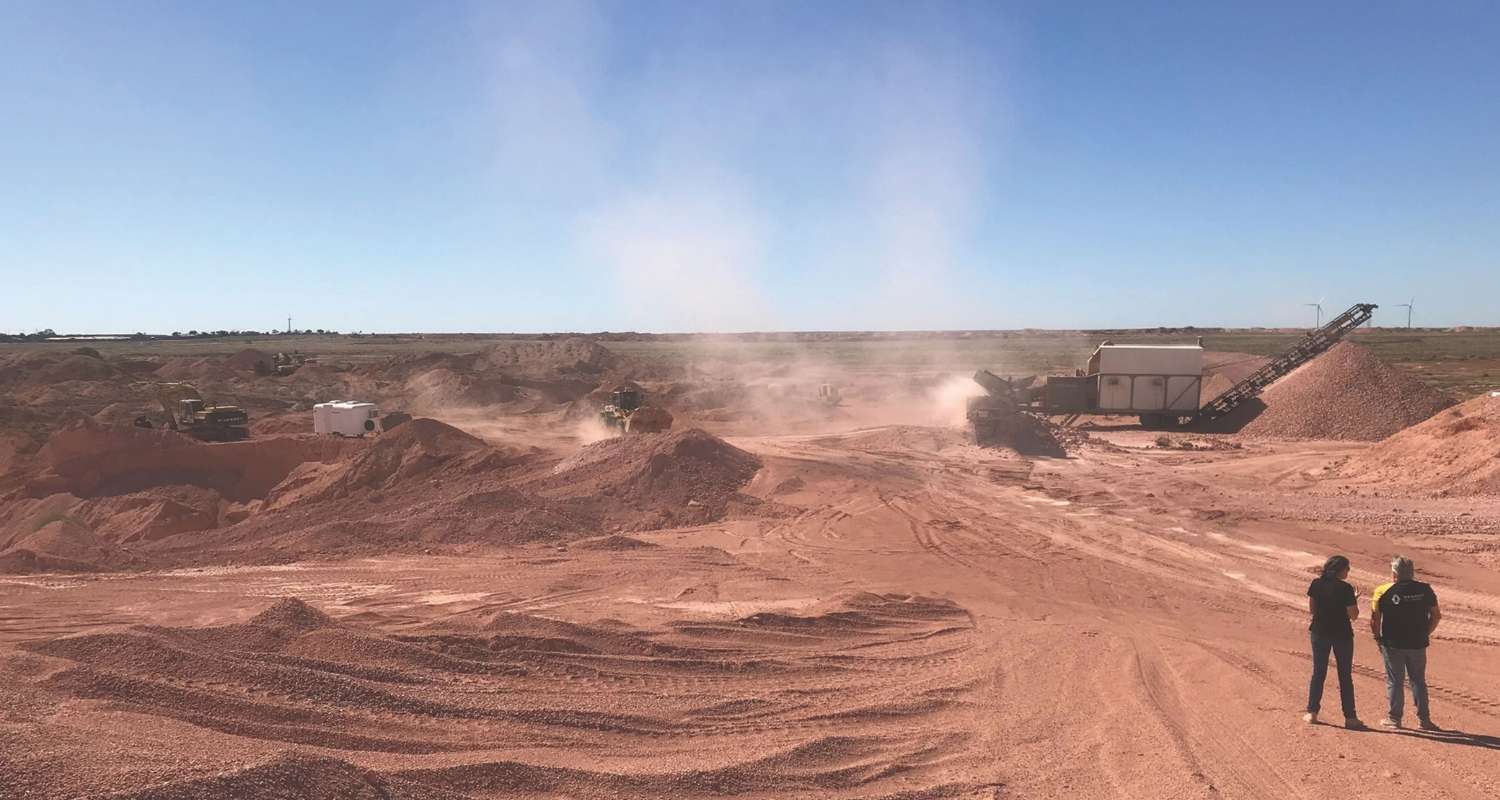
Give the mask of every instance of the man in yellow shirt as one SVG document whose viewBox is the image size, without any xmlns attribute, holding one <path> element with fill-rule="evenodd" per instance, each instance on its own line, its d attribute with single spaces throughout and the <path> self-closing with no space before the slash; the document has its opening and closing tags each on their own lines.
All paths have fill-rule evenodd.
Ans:
<svg viewBox="0 0 1500 800">
<path fill-rule="evenodd" d="M 1404 682 L 1409 679 L 1420 728 L 1424 730 L 1441 730 L 1431 719 L 1425 672 L 1430 635 L 1438 625 L 1441 615 L 1436 595 L 1430 585 L 1415 580 L 1414 561 L 1398 555 L 1391 563 L 1392 581 L 1378 586 L 1374 591 L 1371 604 L 1371 629 L 1381 650 L 1387 677 L 1388 716 L 1379 723 L 1386 728 L 1400 728 L 1404 706 Z"/>
</svg>

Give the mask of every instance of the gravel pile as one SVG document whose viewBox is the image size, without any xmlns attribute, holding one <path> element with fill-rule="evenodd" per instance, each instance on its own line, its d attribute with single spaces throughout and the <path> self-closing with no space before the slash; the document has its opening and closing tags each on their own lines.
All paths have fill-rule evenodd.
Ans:
<svg viewBox="0 0 1500 800">
<path fill-rule="evenodd" d="M 1327 439 L 1366 441 L 1378 441 L 1429 418 L 1455 401 L 1412 376 L 1388 366 L 1363 346 L 1345 341 L 1276 382 L 1259 397 L 1265 407 L 1239 429 L 1244 434 L 1268 438 Z"/>
<path fill-rule="evenodd" d="M 534 488 L 541 496 L 582 508 L 596 508 L 619 530 L 630 531 L 706 523 L 722 518 L 732 502 L 751 502 L 739 491 L 762 467 L 759 458 L 700 429 L 690 428 L 663 433 L 631 434 L 587 445 L 555 467 L 551 476 Z"/>
<path fill-rule="evenodd" d="M 1361 484 L 1377 487 L 1384 492 L 1429 494 L 1439 496 L 1500 495 L 1500 397 L 1481 396 L 1445 411 L 1395 435 L 1353 458 L 1338 470 L 1339 477 L 1358 479 Z"/>
</svg>

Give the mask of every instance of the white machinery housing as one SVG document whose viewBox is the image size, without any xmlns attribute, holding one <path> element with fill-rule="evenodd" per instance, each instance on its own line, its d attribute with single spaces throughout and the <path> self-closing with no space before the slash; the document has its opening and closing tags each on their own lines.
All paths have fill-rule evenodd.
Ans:
<svg viewBox="0 0 1500 800">
<path fill-rule="evenodd" d="M 1184 415 L 1193 415 L 1199 410 L 1202 378 L 1203 347 L 1195 345 L 1121 345 L 1107 344 L 1099 346 L 1090 362 L 1091 371 L 1098 375 L 1098 410 L 1128 413 L 1149 412 L 1179 412 Z"/>
<path fill-rule="evenodd" d="M 358 437 L 379 431 L 378 408 L 372 403 L 346 400 L 315 404 L 313 411 L 314 433 L 353 437 Z"/>
</svg>

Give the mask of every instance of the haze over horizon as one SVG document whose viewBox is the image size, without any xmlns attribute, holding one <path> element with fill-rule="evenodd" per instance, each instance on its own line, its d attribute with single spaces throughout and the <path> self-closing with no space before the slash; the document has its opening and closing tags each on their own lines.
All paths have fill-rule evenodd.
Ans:
<svg viewBox="0 0 1500 800">
<path fill-rule="evenodd" d="M 1416 298 L 1415 326 L 1500 325 L 1500 166 L 1494 134 L 1500 127 L 1500 5 L 1486 3 L 1187 5 L 980 3 L 456 3 L 62 4 L 25 1 L 0 7 L 0 333 L 47 329 L 83 333 L 279 327 L 428 332 L 895 330 L 1310 325 L 1314 301 L 1330 316 L 1359 301 L 1381 304 L 1375 325 L 1404 325 L 1403 302 Z"/>
</svg>

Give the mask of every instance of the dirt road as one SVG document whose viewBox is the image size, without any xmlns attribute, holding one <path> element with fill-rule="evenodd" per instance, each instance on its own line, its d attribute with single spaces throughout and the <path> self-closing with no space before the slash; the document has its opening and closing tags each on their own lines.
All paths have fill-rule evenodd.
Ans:
<svg viewBox="0 0 1500 800">
<path fill-rule="evenodd" d="M 1494 544 L 1500 505 L 1488 500 L 1402 500 L 1333 496 L 1306 488 L 1325 466 L 1365 445 L 1256 443 L 1239 450 L 1188 453 L 1150 448 L 1144 434 L 1107 434 L 1069 458 L 1031 461 L 966 444 L 956 430 L 886 427 L 837 434 L 732 438 L 766 464 L 747 489 L 781 511 L 699 527 L 474 554 L 110 575 L 0 577 L 0 784 L 9 797 L 548 797 L 785 797 L 1250 798 L 1373 797 L 1486 798 L 1500 795 L 1500 556 Z M 1429 656 L 1434 714 L 1447 733 L 1357 731 L 1300 722 L 1308 669 L 1304 588 L 1328 553 L 1350 555 L 1362 607 L 1396 549 L 1408 551 L 1440 594 L 1446 614 Z M 1359 713 L 1371 723 L 1383 716 L 1383 674 L 1363 620 L 1355 626 Z M 1332 677 L 1324 717 L 1338 717 Z"/>
</svg>

